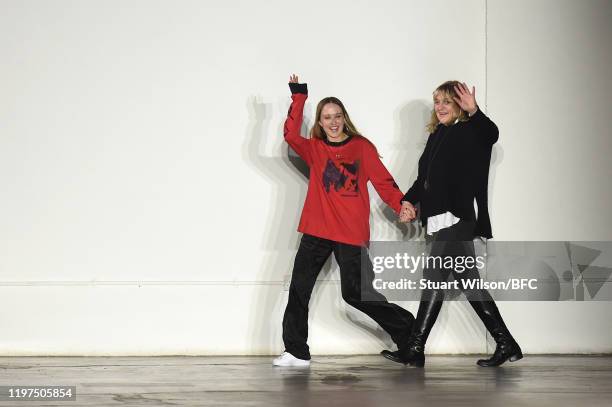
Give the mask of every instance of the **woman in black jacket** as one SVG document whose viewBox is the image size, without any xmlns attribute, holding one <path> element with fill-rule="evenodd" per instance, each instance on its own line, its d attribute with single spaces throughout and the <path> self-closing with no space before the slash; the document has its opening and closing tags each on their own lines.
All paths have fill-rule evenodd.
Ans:
<svg viewBox="0 0 612 407">
<path fill-rule="evenodd" d="M 428 129 L 431 133 L 418 163 L 418 177 L 402 200 L 410 204 L 404 204 L 399 221 L 409 222 L 417 218 L 417 210 L 414 205 L 420 204 L 420 218 L 432 240 L 430 256 L 475 257 L 473 239 L 477 236 L 488 238 L 492 237 L 488 211 L 487 193 L 488 175 L 492 146 L 498 139 L 498 127 L 479 109 L 475 99 L 475 88 L 470 92 L 466 84 L 455 81 L 446 81 L 433 92 L 434 107 Z M 508 330 L 490 294 L 484 289 L 463 290 L 471 305 L 497 343 L 496 350 L 491 358 L 477 361 L 479 366 L 498 366 L 508 360 L 515 361 L 523 357 L 521 349 Z M 424 351 L 425 343 L 440 311 L 445 295 L 444 290 L 429 289 L 423 291 L 418 313 L 410 335 L 409 346 L 395 352 L 383 351 L 384 356 L 394 361 L 420 367 L 424 366 Z M 478 270 L 474 268 L 461 272 L 440 267 L 424 270 L 423 277 L 433 281 L 446 281 L 451 272 L 456 281 L 479 278 Z"/>
</svg>

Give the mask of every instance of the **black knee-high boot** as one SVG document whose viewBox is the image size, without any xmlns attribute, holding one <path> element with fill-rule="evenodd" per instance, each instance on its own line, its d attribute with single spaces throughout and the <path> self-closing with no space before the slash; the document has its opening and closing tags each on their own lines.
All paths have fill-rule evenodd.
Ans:
<svg viewBox="0 0 612 407">
<path fill-rule="evenodd" d="M 423 298 L 420 303 L 416 319 L 413 325 L 407 346 L 394 352 L 388 350 L 384 350 L 380 353 L 386 358 L 396 362 L 418 367 L 423 367 L 425 360 L 424 351 L 426 342 L 430 332 L 437 318 L 443 303 L 444 296 L 444 292 L 440 290 L 436 290 L 424 293 Z"/>
<path fill-rule="evenodd" d="M 508 360 L 512 362 L 522 359 L 523 355 L 520 347 L 510 333 L 504 322 L 494 301 L 492 299 L 489 301 L 470 301 L 471 305 L 483 322 L 486 328 L 494 339 L 497 345 L 494 353 L 491 358 L 478 360 L 477 365 L 484 367 L 492 367 L 501 365 Z"/>
</svg>

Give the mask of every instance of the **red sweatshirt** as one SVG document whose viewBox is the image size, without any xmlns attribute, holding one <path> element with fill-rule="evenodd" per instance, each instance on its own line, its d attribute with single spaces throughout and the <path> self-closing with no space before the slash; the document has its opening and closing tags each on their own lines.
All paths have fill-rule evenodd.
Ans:
<svg viewBox="0 0 612 407">
<path fill-rule="evenodd" d="M 403 196 L 393 178 L 380 160 L 377 150 L 371 142 L 362 136 L 353 136 L 342 142 L 335 143 L 313 138 L 307 139 L 300 135 L 304 106 L 307 96 L 305 83 L 293 87 L 292 101 L 284 127 L 284 136 L 286 141 L 307 164 L 310 169 L 308 190 L 298 229 L 299 232 L 343 243 L 362 246 L 368 244 L 370 232 L 369 218 L 370 214 L 370 205 L 367 182 L 370 181 L 384 202 L 399 213 Z"/>
</svg>

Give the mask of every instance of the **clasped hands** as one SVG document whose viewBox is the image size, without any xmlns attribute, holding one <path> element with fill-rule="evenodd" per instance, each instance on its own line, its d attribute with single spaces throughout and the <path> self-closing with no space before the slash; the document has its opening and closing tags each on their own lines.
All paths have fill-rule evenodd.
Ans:
<svg viewBox="0 0 612 407">
<path fill-rule="evenodd" d="M 408 223 L 416 219 L 417 214 L 417 210 L 410 202 L 406 201 L 402 201 L 402 205 L 400 211 L 399 218 L 399 222 L 404 223 Z"/>
</svg>

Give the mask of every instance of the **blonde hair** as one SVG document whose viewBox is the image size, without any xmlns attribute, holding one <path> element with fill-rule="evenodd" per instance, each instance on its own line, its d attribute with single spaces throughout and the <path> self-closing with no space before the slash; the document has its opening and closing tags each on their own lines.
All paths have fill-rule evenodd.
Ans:
<svg viewBox="0 0 612 407">
<path fill-rule="evenodd" d="M 467 121 L 469 117 L 468 113 L 462 109 L 454 100 L 454 97 L 459 97 L 455 91 L 454 87 L 460 85 L 460 82 L 455 80 L 445 82 L 436 88 L 432 95 L 435 99 L 436 94 L 441 94 L 448 97 L 459 109 L 459 113 L 458 118 L 459 121 Z M 426 128 L 429 133 L 433 133 L 439 124 L 440 122 L 435 112 L 435 107 L 431 113 L 430 121 Z"/>
<path fill-rule="evenodd" d="M 344 127 L 343 132 L 349 136 L 361 136 L 361 135 L 352 122 L 343 104 L 338 98 L 334 97 L 326 97 L 319 102 L 316 109 L 316 116 L 314 125 L 309 135 L 313 138 L 317 138 L 322 140 L 326 139 L 326 135 L 323 129 L 320 125 L 319 122 L 321 118 L 322 109 L 326 104 L 331 103 L 336 105 L 340 107 L 342 111 L 344 119 Z"/>
</svg>

